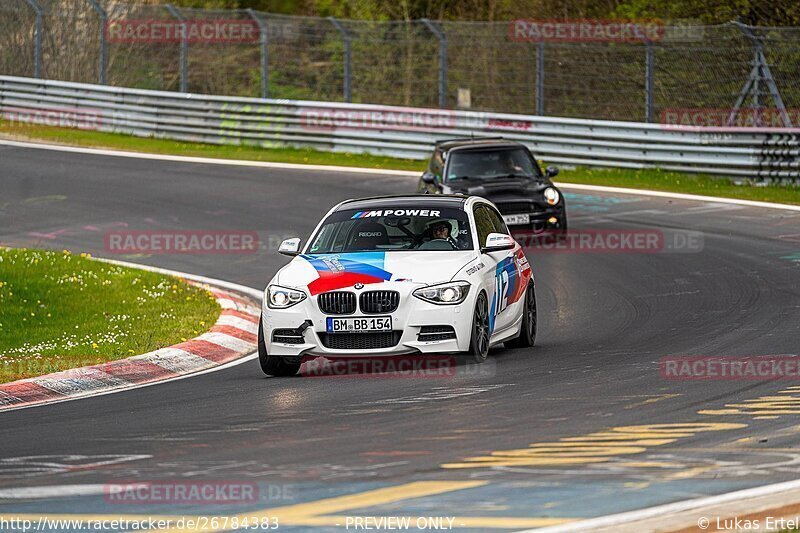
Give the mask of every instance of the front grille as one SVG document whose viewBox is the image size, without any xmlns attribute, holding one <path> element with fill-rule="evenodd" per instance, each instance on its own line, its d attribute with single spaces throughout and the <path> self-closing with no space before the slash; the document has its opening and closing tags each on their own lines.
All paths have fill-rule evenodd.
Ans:
<svg viewBox="0 0 800 533">
<path fill-rule="evenodd" d="M 343 350 L 359 350 L 389 348 L 397 345 L 400 339 L 402 332 L 398 331 L 390 332 L 350 333 L 320 333 L 321 343 L 327 348 Z"/>
<path fill-rule="evenodd" d="M 318 304 L 321 311 L 326 314 L 341 315 L 351 314 L 355 312 L 356 308 L 356 301 L 355 294 L 351 292 L 339 291 L 323 293 L 318 296 Z"/>
<path fill-rule="evenodd" d="M 536 210 L 536 204 L 526 201 L 519 202 L 494 202 L 501 214 L 521 214 L 530 213 Z"/>
<path fill-rule="evenodd" d="M 273 342 L 283 343 L 288 344 L 304 344 L 304 339 L 303 335 L 299 333 L 296 329 L 274 329 L 272 337 Z"/>
<path fill-rule="evenodd" d="M 453 326 L 441 325 L 443 326 L 422 326 L 418 335 L 418 341 L 440 341 L 444 340 L 455 339 L 456 335 Z"/>
<path fill-rule="evenodd" d="M 398 308 L 400 297 L 399 292 L 395 291 L 371 291 L 361 294 L 359 303 L 361 311 L 369 314 L 390 313 L 394 311 Z"/>
</svg>

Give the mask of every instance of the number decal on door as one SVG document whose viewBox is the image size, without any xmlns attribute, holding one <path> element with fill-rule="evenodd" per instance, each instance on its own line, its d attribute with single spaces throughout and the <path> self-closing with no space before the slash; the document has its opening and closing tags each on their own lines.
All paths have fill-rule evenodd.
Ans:
<svg viewBox="0 0 800 533">
<path fill-rule="evenodd" d="M 508 271 L 502 270 L 497 273 L 495 280 L 496 280 L 496 286 L 495 290 L 496 292 L 497 304 L 495 307 L 495 316 L 496 316 L 507 308 L 509 281 Z"/>
</svg>

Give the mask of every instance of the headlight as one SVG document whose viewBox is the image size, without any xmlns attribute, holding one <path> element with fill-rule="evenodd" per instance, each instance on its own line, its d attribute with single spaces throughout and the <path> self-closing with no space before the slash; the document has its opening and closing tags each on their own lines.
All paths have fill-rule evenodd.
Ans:
<svg viewBox="0 0 800 533">
<path fill-rule="evenodd" d="M 435 304 L 446 305 L 452 305 L 459 304 L 464 301 L 469 291 L 470 287 L 470 283 L 461 281 L 462 282 L 454 282 L 425 287 L 418 289 L 413 292 L 414 296 L 421 299 Z"/>
<path fill-rule="evenodd" d="M 560 199 L 560 195 L 558 191 L 551 187 L 549 187 L 544 190 L 544 197 L 546 201 L 549 205 L 556 205 Z"/>
<path fill-rule="evenodd" d="M 286 309 L 302 301 L 306 298 L 306 294 L 301 291 L 276 285 L 270 285 L 267 289 L 267 303 L 269 308 L 274 309 Z"/>
</svg>

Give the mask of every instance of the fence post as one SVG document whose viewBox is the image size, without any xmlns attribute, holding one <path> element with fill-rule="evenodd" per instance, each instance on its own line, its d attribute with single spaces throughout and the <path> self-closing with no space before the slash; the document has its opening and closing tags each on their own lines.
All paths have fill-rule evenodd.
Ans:
<svg viewBox="0 0 800 533">
<path fill-rule="evenodd" d="M 168 3 L 165 6 L 170 14 L 181 23 L 181 36 L 180 55 L 179 59 L 180 63 L 180 92 L 188 92 L 188 33 L 184 17 L 173 4 Z"/>
<path fill-rule="evenodd" d="M 99 83 L 103 85 L 107 84 L 107 44 L 106 39 L 107 13 L 99 4 L 96 0 L 86 0 L 96 12 L 98 15 L 100 23 L 99 42 L 100 46 L 99 55 Z"/>
<path fill-rule="evenodd" d="M 34 44 L 34 78 L 41 78 L 42 70 L 42 52 L 43 30 L 43 11 L 40 5 L 34 0 L 26 0 L 29 5 L 36 14 Z"/>
<path fill-rule="evenodd" d="M 542 39 L 537 46 L 536 69 L 536 114 L 543 117 L 545 113 L 544 85 L 545 77 L 545 43 Z"/>
<path fill-rule="evenodd" d="M 748 78 L 740 92 L 728 118 L 728 124 L 732 125 L 747 95 L 752 91 L 754 111 L 757 125 L 761 125 L 761 118 L 760 83 L 762 79 L 767 87 L 774 104 L 780 115 L 785 127 L 792 128 L 792 123 L 768 64 L 764 52 L 764 38 L 753 33 L 749 27 L 737 21 L 733 22 L 752 43 L 754 55 L 753 66 Z"/>
<path fill-rule="evenodd" d="M 653 122 L 654 116 L 654 76 L 655 60 L 653 42 L 646 38 L 645 45 L 645 121 L 649 123 Z"/>
<path fill-rule="evenodd" d="M 265 99 L 269 97 L 268 59 L 268 28 L 265 22 L 250 8 L 248 7 L 247 12 L 251 18 L 255 21 L 259 28 L 260 61 L 261 81 L 261 97 Z"/>
<path fill-rule="evenodd" d="M 437 27 L 433 22 L 428 19 L 424 18 L 420 19 L 439 41 L 439 108 L 447 108 L 447 41 L 444 32 Z"/>
<path fill-rule="evenodd" d="M 344 71 L 343 90 L 344 101 L 348 103 L 352 102 L 352 84 L 351 61 L 351 37 L 349 33 L 346 29 L 335 17 L 332 16 L 327 18 L 340 33 L 343 39 L 344 55 L 343 67 Z"/>
</svg>

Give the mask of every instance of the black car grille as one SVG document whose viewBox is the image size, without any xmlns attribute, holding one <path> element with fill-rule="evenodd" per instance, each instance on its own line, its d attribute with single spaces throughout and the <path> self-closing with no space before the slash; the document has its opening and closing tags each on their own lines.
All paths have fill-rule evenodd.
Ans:
<svg viewBox="0 0 800 533">
<path fill-rule="evenodd" d="M 502 214 L 519 214 L 530 213 L 536 210 L 537 207 L 535 203 L 524 201 L 518 201 L 516 202 L 495 202 L 495 204 L 501 213 Z"/>
<path fill-rule="evenodd" d="M 318 304 L 321 311 L 326 314 L 341 315 L 351 314 L 355 312 L 356 308 L 356 298 L 353 292 L 338 291 L 323 293 L 318 296 Z"/>
<path fill-rule="evenodd" d="M 390 313 L 398 309 L 400 297 L 399 292 L 395 291 L 370 291 L 361 294 L 359 301 L 360 309 L 363 312 L 369 314 Z"/>
<path fill-rule="evenodd" d="M 418 341 L 440 341 L 444 340 L 455 339 L 456 335 L 453 326 L 441 325 L 443 326 L 422 326 L 418 335 Z"/>
<path fill-rule="evenodd" d="M 392 331 L 390 332 L 350 333 L 324 333 L 320 334 L 321 342 L 326 348 L 344 350 L 358 350 L 388 348 L 398 345 L 402 332 L 398 331 Z"/>
<path fill-rule="evenodd" d="M 273 343 L 274 342 L 289 344 L 304 344 L 304 336 L 295 329 L 274 329 L 272 336 Z"/>
</svg>

